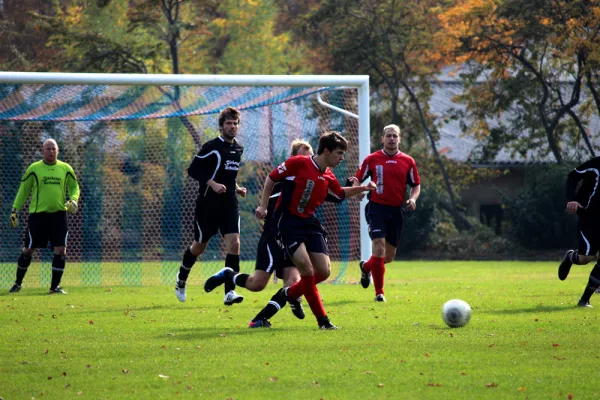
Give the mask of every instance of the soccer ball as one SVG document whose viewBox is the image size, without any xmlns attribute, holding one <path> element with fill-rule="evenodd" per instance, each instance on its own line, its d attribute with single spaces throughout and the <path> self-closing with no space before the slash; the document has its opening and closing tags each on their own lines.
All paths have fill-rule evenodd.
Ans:
<svg viewBox="0 0 600 400">
<path fill-rule="evenodd" d="M 471 309 L 468 303 L 462 300 L 456 299 L 447 301 L 443 306 L 442 311 L 442 317 L 444 321 L 448 326 L 452 328 L 463 327 L 469 322 L 471 314 Z"/>
</svg>

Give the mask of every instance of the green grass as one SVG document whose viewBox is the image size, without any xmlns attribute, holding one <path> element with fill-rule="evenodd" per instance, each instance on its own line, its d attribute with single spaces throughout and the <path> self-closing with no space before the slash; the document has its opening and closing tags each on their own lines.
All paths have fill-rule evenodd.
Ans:
<svg viewBox="0 0 600 400">
<path fill-rule="evenodd" d="M 373 303 L 373 289 L 365 290 L 356 284 L 319 285 L 326 308 L 338 331 L 319 331 L 311 314 L 303 321 L 295 319 L 287 308 L 271 320 L 275 328 L 250 330 L 246 324 L 276 290 L 274 285 L 258 295 L 241 290 L 246 296 L 244 303 L 229 308 L 222 305 L 222 290 L 205 295 L 200 284 L 188 288 L 188 303 L 177 303 L 171 287 L 67 287 L 68 296 L 47 295 L 44 288 L 25 288 L 18 295 L 0 294 L 2 337 L 0 373 L 0 397 L 6 399 L 121 398 L 296 399 L 409 399 L 484 398 L 589 399 L 600 398 L 600 389 L 593 377 L 600 361 L 596 346 L 599 336 L 598 309 L 574 308 L 587 279 L 589 268 L 574 268 L 569 279 L 561 283 L 556 277 L 556 263 L 490 262 L 426 262 L 410 261 L 387 266 L 386 304 Z M 473 309 L 471 321 L 465 328 L 451 329 L 444 326 L 439 315 L 443 302 L 456 297 L 467 301 Z"/>
</svg>

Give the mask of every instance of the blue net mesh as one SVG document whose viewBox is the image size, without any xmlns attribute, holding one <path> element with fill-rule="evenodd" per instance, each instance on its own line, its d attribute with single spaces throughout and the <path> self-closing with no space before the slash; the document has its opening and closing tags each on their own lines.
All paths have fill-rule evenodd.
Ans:
<svg viewBox="0 0 600 400">
<path fill-rule="evenodd" d="M 357 94 L 355 89 L 300 87 L 217 87 L 189 86 L 185 87 L 80 85 L 0 85 L 0 209 L 3 227 L 0 231 L 0 287 L 9 287 L 14 281 L 16 266 L 27 225 L 27 204 L 22 212 L 20 229 L 8 229 L 8 219 L 22 176 L 28 165 L 42 158 L 41 147 L 45 139 L 54 137 L 60 148 L 59 158 L 74 167 L 81 189 L 80 208 L 78 213 L 69 217 L 67 265 L 63 279 L 65 285 L 101 286 L 118 285 L 173 285 L 185 249 L 193 240 L 193 221 L 197 183 L 187 176 L 186 170 L 200 144 L 218 135 L 217 115 L 225 106 L 235 106 L 243 112 L 238 139 L 245 148 L 237 183 L 248 188 L 248 196 L 241 200 L 241 270 L 253 271 L 256 249 L 262 226 L 253 214 L 258 203 L 266 174 L 288 157 L 290 143 L 297 138 L 307 140 L 316 148 L 319 134 L 330 129 L 341 131 L 351 144 L 345 160 L 334 172 L 342 183 L 355 172 L 358 165 L 358 121 L 317 104 L 317 93 L 332 105 L 357 113 Z M 332 263 L 331 281 L 348 280 L 348 261 L 358 259 L 360 251 L 359 201 L 351 200 L 338 205 L 326 204 L 317 213 L 327 229 Z M 222 267 L 225 253 L 222 238 L 215 236 L 190 276 L 189 283 L 199 283 Z M 30 287 L 50 285 L 51 249 L 42 249 L 36 252 L 24 284 Z"/>
</svg>

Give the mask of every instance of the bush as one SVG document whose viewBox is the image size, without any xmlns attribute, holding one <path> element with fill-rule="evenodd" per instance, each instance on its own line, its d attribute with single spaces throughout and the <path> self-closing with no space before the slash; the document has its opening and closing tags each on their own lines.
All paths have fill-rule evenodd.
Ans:
<svg viewBox="0 0 600 400">
<path fill-rule="evenodd" d="M 397 254 L 401 256 L 410 254 L 412 252 L 425 248 L 427 245 L 431 234 L 436 228 L 439 222 L 436 216 L 436 206 L 437 198 L 434 191 L 430 189 L 422 189 L 421 193 L 417 202 L 417 209 L 411 212 L 405 211 L 405 220 L 403 234 L 398 249 Z"/>
<path fill-rule="evenodd" d="M 526 171 L 525 188 L 516 194 L 505 198 L 506 216 L 510 224 L 509 229 L 512 238 L 525 248 L 533 250 L 553 249 L 577 246 L 576 218 L 565 213 L 565 185 L 567 174 L 571 171 L 572 166 L 548 165 L 531 167 Z"/>
</svg>

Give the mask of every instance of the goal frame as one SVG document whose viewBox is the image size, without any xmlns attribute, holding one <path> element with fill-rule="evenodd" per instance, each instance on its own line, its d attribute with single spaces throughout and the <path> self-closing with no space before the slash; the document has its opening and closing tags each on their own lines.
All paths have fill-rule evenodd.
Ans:
<svg viewBox="0 0 600 400">
<path fill-rule="evenodd" d="M 59 84 L 82 85 L 139 85 L 162 86 L 286 86 L 294 87 L 305 86 L 343 86 L 356 88 L 358 93 L 358 126 L 359 160 L 362 162 L 370 152 L 370 100 L 369 75 L 211 75 L 189 74 L 126 74 L 43 72 L 0 72 L 0 83 L 9 84 Z M 360 210 L 360 230 L 361 259 L 366 260 L 371 256 L 371 243 L 366 225 L 365 212 L 366 199 L 362 199 Z"/>
</svg>

